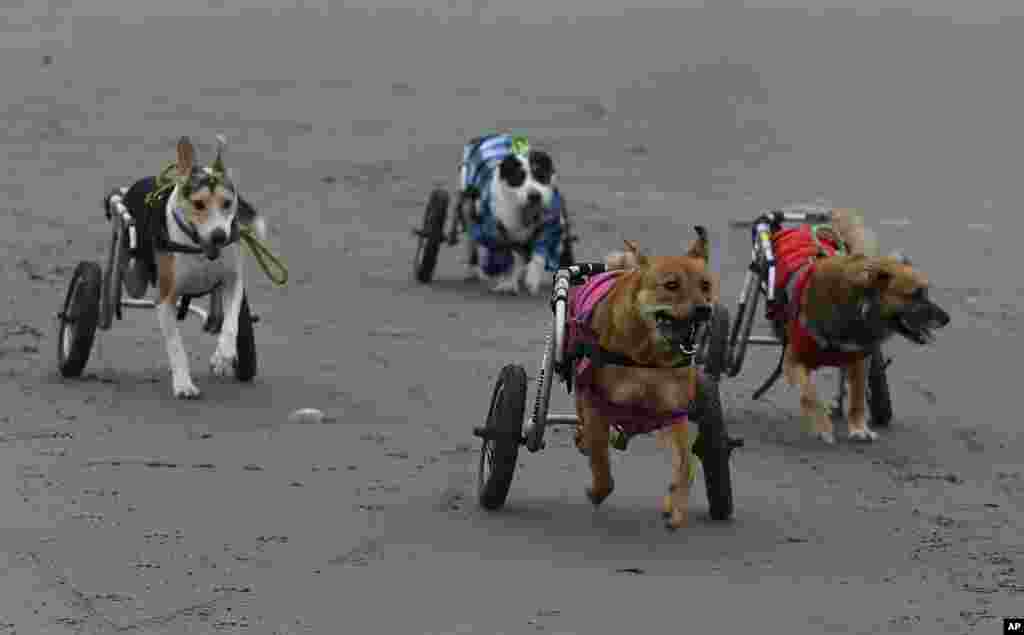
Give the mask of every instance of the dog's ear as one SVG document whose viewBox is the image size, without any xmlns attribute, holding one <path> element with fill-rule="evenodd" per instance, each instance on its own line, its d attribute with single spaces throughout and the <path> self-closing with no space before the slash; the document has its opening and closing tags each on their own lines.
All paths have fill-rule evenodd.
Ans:
<svg viewBox="0 0 1024 635">
<path fill-rule="evenodd" d="M 648 265 L 649 261 L 649 255 L 646 250 L 642 250 L 639 244 L 635 241 L 628 239 L 624 239 L 624 243 L 627 251 L 635 262 L 637 267 L 642 268 Z"/>
<path fill-rule="evenodd" d="M 687 256 L 703 260 L 707 264 L 710 258 L 710 245 L 706 228 L 700 225 L 696 225 L 695 230 L 697 234 L 697 238 L 690 246 Z"/>
<path fill-rule="evenodd" d="M 190 140 L 187 136 L 182 136 L 177 143 L 177 157 L 176 166 L 178 175 L 183 177 L 191 175 L 195 159 L 195 150 Z"/>
<path fill-rule="evenodd" d="M 227 175 L 223 161 L 223 155 L 227 147 L 227 140 L 224 134 L 217 134 L 216 137 L 217 147 L 215 159 L 211 165 L 211 169 L 216 173 L 222 175 Z"/>
</svg>

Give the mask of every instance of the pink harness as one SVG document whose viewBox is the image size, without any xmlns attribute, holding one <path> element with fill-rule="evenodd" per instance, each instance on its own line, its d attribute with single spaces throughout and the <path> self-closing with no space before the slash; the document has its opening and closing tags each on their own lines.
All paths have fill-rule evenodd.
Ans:
<svg viewBox="0 0 1024 635">
<path fill-rule="evenodd" d="M 688 408 L 682 408 L 663 414 L 639 404 L 621 404 L 610 401 L 604 390 L 593 381 L 593 363 L 589 357 L 583 356 L 575 361 L 574 376 L 577 387 L 591 394 L 600 411 L 611 420 L 613 425 L 627 436 L 650 433 L 673 424 L 685 421 L 688 416 Z M 590 322 L 595 309 L 611 290 L 623 270 L 614 270 L 593 276 L 583 285 L 569 289 L 568 308 L 568 336 L 566 340 L 566 352 L 573 352 L 579 342 L 587 342 L 596 347 L 598 342 L 597 334 L 590 328 Z"/>
</svg>

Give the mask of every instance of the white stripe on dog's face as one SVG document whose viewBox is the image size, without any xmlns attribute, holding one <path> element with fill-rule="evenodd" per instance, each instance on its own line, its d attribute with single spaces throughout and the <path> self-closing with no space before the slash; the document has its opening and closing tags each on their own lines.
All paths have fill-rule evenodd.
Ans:
<svg viewBox="0 0 1024 635">
<path fill-rule="evenodd" d="M 230 184 L 219 182 L 211 188 L 209 183 L 203 183 L 191 192 L 189 199 L 188 219 L 195 227 L 203 244 L 210 243 L 216 231 L 221 229 L 227 237 L 231 237 L 231 231 L 237 208 L 236 194 Z"/>
</svg>

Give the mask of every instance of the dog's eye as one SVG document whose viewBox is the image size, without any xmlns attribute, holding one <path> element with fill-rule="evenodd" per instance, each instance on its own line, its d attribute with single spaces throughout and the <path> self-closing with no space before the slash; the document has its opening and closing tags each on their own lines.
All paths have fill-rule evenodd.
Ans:
<svg viewBox="0 0 1024 635">
<path fill-rule="evenodd" d="M 680 283 L 676 280 L 670 280 L 664 284 L 665 288 L 670 291 L 677 291 L 680 287 Z"/>
<path fill-rule="evenodd" d="M 231 209 L 232 203 L 233 205 L 233 200 L 231 199 L 225 199 L 223 204 L 223 208 L 225 211 Z"/>
<path fill-rule="evenodd" d="M 710 294 L 712 290 L 712 286 L 710 281 L 705 279 L 700 281 L 700 286 L 702 293 L 706 294 Z"/>
<path fill-rule="evenodd" d="M 529 156 L 529 162 L 534 178 L 539 182 L 546 185 L 550 184 L 554 172 L 553 163 L 549 155 L 545 153 L 536 151 L 532 151 Z"/>
<path fill-rule="evenodd" d="M 500 164 L 499 169 L 499 177 L 514 188 L 518 188 L 525 182 L 526 176 L 525 171 L 517 158 L 510 156 L 504 159 Z"/>
<path fill-rule="evenodd" d="M 193 202 L 193 204 L 194 208 L 198 211 L 202 211 L 205 209 L 206 205 L 204 201 L 200 200 L 197 200 Z"/>
</svg>

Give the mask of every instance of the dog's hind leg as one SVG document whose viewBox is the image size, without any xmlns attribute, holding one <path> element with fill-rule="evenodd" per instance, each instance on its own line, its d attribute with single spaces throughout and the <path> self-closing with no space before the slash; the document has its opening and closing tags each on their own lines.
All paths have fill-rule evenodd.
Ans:
<svg viewBox="0 0 1024 635">
<path fill-rule="evenodd" d="M 850 441 L 863 441 L 870 442 L 878 439 L 878 434 L 869 428 L 866 418 L 866 370 L 867 362 L 865 357 L 847 366 L 847 379 L 849 387 L 848 395 L 849 399 L 848 432 Z"/>
<path fill-rule="evenodd" d="M 244 291 L 244 279 L 243 275 L 244 255 L 236 244 L 235 249 L 235 258 L 236 268 L 233 276 L 222 285 L 223 291 L 226 295 L 226 303 L 224 317 L 216 348 L 210 359 L 211 370 L 217 376 L 223 377 L 232 372 L 237 361 L 237 347 L 238 323 Z"/>
<path fill-rule="evenodd" d="M 810 369 L 791 356 L 791 349 L 787 347 L 784 353 L 784 365 L 786 377 L 788 382 L 799 389 L 802 420 L 810 427 L 812 433 L 827 444 L 834 444 L 835 440 L 831 420 L 825 410 L 824 406 L 819 402 Z"/>
<path fill-rule="evenodd" d="M 218 287 L 210 293 L 210 300 L 208 316 L 203 326 L 203 331 L 215 335 L 220 334 L 224 319 L 224 308 L 223 289 Z"/>
<path fill-rule="evenodd" d="M 200 397 L 201 393 L 191 380 L 188 357 L 184 348 L 177 321 L 177 309 L 176 304 L 174 258 L 173 254 L 160 254 L 158 264 L 159 301 L 156 307 L 160 329 L 164 338 L 172 375 L 173 395 L 178 398 L 193 399 Z"/>
</svg>

